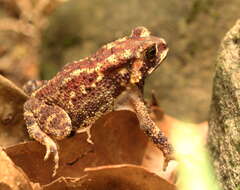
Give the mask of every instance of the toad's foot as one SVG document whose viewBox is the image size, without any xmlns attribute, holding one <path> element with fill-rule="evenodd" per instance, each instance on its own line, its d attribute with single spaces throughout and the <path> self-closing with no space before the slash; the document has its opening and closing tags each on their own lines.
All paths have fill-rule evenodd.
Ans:
<svg viewBox="0 0 240 190">
<path fill-rule="evenodd" d="M 51 153 L 53 154 L 54 158 L 54 163 L 55 163 L 53 172 L 52 176 L 55 176 L 56 174 L 56 172 L 59 166 L 59 158 L 58 149 L 56 144 L 53 140 L 49 138 L 49 139 L 44 140 L 46 141 L 45 143 L 46 149 L 46 153 L 44 157 L 45 162 L 49 157 Z"/>
<path fill-rule="evenodd" d="M 88 126 L 88 127 L 78 129 L 76 132 L 78 133 L 82 133 L 86 132 L 88 136 L 87 141 L 89 144 L 94 144 L 92 140 L 91 139 L 91 132 L 90 131 L 92 126 Z"/>
</svg>

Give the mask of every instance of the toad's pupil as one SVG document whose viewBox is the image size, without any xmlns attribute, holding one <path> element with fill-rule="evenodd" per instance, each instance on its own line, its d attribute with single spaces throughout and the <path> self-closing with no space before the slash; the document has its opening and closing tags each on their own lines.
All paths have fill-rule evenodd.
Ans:
<svg viewBox="0 0 240 190">
<path fill-rule="evenodd" d="M 156 52 L 156 48 L 154 47 L 152 47 L 149 49 L 148 50 L 146 53 L 146 58 L 149 60 L 151 60 L 155 58 Z"/>
</svg>

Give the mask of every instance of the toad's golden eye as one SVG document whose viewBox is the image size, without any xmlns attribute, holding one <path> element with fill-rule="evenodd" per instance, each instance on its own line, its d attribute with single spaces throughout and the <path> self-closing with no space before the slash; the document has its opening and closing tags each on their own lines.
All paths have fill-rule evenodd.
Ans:
<svg viewBox="0 0 240 190">
<path fill-rule="evenodd" d="M 146 50 L 145 56 L 146 60 L 151 61 L 155 59 L 156 55 L 156 46 L 154 46 L 156 45 L 152 46 Z"/>
</svg>

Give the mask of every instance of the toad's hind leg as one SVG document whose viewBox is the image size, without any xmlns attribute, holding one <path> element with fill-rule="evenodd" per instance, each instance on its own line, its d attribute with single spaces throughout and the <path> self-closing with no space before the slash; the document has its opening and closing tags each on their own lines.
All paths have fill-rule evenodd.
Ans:
<svg viewBox="0 0 240 190">
<path fill-rule="evenodd" d="M 53 175 L 55 175 L 58 167 L 59 158 L 57 145 L 53 139 L 60 140 L 70 134 L 72 128 L 70 119 L 67 113 L 63 109 L 59 107 L 54 105 L 55 106 L 48 105 L 41 101 L 35 98 L 30 98 L 24 105 L 24 117 L 30 137 L 34 138 L 37 141 L 46 146 L 46 153 L 44 159 L 47 160 L 51 153 L 54 155 L 54 160 L 55 164 L 54 171 Z"/>
</svg>

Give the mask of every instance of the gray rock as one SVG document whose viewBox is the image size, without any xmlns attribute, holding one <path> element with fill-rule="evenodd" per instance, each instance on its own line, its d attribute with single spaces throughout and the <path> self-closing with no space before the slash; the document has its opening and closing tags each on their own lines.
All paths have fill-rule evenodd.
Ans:
<svg viewBox="0 0 240 190">
<path fill-rule="evenodd" d="M 237 190 L 240 186 L 240 19 L 226 35 L 223 40 L 221 45 L 220 54 L 218 58 L 214 80 L 212 102 L 210 114 L 209 129 L 209 137 L 208 142 L 212 155 L 213 161 L 217 176 L 224 189 L 229 190 Z"/>
</svg>

